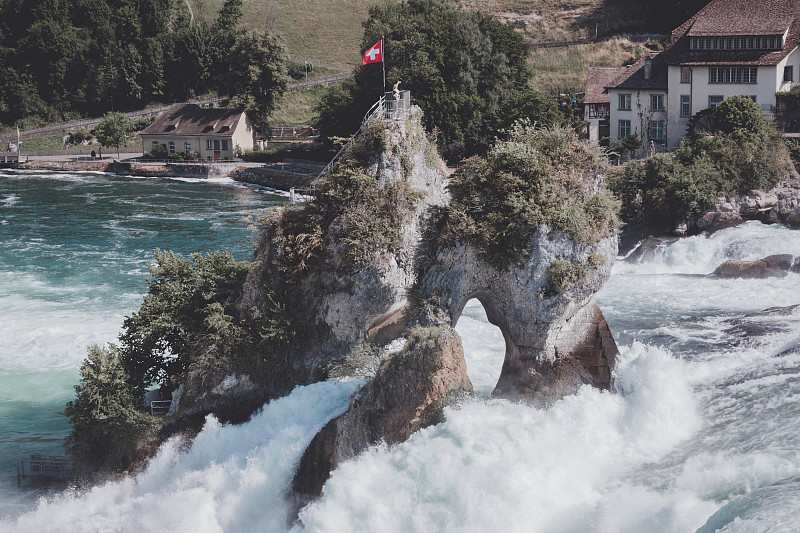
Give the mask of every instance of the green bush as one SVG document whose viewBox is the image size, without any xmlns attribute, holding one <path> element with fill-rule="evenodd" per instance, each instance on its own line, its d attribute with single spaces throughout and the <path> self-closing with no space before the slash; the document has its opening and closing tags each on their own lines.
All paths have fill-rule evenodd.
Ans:
<svg viewBox="0 0 800 533">
<path fill-rule="evenodd" d="M 84 129 L 78 129 L 70 134 L 70 138 L 69 142 L 72 144 L 80 144 L 84 142 L 92 139 L 92 135 L 88 130 Z"/>
<path fill-rule="evenodd" d="M 787 149 L 773 125 L 764 118 L 760 107 L 746 97 L 731 97 L 715 108 L 713 114 L 714 131 L 710 134 L 702 134 L 686 140 L 680 146 L 675 157 L 657 155 L 642 163 L 634 162 L 628 165 L 625 170 L 609 183 L 609 187 L 622 203 L 621 218 L 625 223 L 669 229 L 680 221 L 695 218 L 712 206 L 717 197 L 743 194 L 755 189 L 764 189 L 775 185 L 786 173 Z"/>
<path fill-rule="evenodd" d="M 128 377 L 117 349 L 112 346 L 101 348 L 95 345 L 89 348 L 87 357 L 80 368 L 81 382 L 75 386 L 76 398 L 67 404 L 64 412 L 72 426 L 72 431 L 65 441 L 65 448 L 78 467 L 86 471 L 103 470 L 124 470 L 131 462 L 139 442 L 158 426 L 158 420 L 140 410 L 134 402 L 134 397 L 128 381 Z"/>
<path fill-rule="evenodd" d="M 506 140 L 497 142 L 484 157 L 474 157 L 466 160 L 450 180 L 451 203 L 447 216 L 446 239 L 465 241 L 477 247 L 491 264 L 501 268 L 524 261 L 534 245 L 532 238 L 538 226 L 545 223 L 554 230 L 563 232 L 583 243 L 595 242 L 613 233 L 617 227 L 618 201 L 603 189 L 595 190 L 596 177 L 608 169 L 605 155 L 600 148 L 580 140 L 575 132 L 567 128 L 537 128 L 524 121 L 514 126 Z"/>
<path fill-rule="evenodd" d="M 287 151 L 285 147 L 275 147 L 261 150 L 256 150 L 242 153 L 242 158 L 247 162 L 278 162 L 285 159 Z"/>
<path fill-rule="evenodd" d="M 584 265 L 573 263 L 562 259 L 558 259 L 553 261 L 546 271 L 547 274 L 555 288 L 560 291 L 567 290 L 576 284 L 586 279 L 587 273 L 587 269 Z"/>
</svg>

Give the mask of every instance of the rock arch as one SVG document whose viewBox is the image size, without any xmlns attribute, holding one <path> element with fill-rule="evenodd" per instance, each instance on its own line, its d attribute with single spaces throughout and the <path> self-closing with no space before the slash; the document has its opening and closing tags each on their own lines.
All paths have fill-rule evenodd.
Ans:
<svg viewBox="0 0 800 533">
<path fill-rule="evenodd" d="M 452 325 L 457 322 L 467 301 L 476 297 L 485 308 L 490 322 L 500 328 L 506 343 L 506 353 L 500 378 L 494 395 L 512 398 L 525 397 L 538 403 L 547 403 L 575 391 L 581 384 L 590 384 L 603 389 L 610 389 L 610 376 L 618 350 L 593 296 L 607 280 L 617 249 L 616 237 L 611 237 L 592 245 L 581 245 L 562 234 L 552 234 L 547 226 L 540 226 L 534 238 L 536 245 L 531 255 L 523 265 L 500 270 L 490 265 L 471 247 L 461 244 L 453 248 L 438 250 L 437 259 L 425 274 L 420 283 L 424 295 L 435 298 Z M 585 266 L 587 273 L 585 279 L 564 290 L 556 290 L 546 270 L 557 258 Z"/>
</svg>

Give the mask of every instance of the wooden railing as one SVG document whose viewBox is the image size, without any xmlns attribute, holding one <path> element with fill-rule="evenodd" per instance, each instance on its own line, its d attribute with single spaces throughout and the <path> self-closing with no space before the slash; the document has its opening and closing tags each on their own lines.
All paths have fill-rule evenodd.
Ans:
<svg viewBox="0 0 800 533">
<path fill-rule="evenodd" d="M 63 456 L 48 456 L 36 454 L 31 454 L 29 459 L 21 459 L 17 464 L 18 484 L 20 484 L 22 478 L 29 477 L 39 477 L 65 479 L 70 479 L 75 477 L 75 469 L 69 457 Z"/>
</svg>

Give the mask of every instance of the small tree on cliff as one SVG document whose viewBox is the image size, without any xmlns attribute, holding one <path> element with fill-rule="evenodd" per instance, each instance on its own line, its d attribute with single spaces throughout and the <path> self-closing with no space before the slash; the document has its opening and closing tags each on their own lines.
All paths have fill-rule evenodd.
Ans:
<svg viewBox="0 0 800 533">
<path fill-rule="evenodd" d="M 124 114 L 117 112 L 110 112 L 105 115 L 103 120 L 95 127 L 94 133 L 101 145 L 108 147 L 116 147 L 118 152 L 118 158 L 120 153 L 120 146 L 124 145 L 132 136 L 134 129 L 133 123 Z"/>
<path fill-rule="evenodd" d="M 75 386 L 76 398 L 67 404 L 64 412 L 72 426 L 72 433 L 65 439 L 65 448 L 79 466 L 88 470 L 104 469 L 119 470 L 126 468 L 131 462 L 138 443 L 146 434 L 159 425 L 157 420 L 136 408 L 125 370 L 117 350 L 112 346 L 102 348 L 95 345 L 89 348 L 87 357 L 80 368 L 81 382 Z"/>
<path fill-rule="evenodd" d="M 216 252 L 205 255 L 195 254 L 188 260 L 183 260 L 172 252 L 155 250 L 156 264 L 148 266 L 151 278 L 147 280 L 149 289 L 138 312 L 125 319 L 120 337 L 120 353 L 131 383 L 136 401 L 142 401 L 146 387 L 152 383 L 159 383 L 171 378 L 180 378 L 195 360 L 198 353 L 208 353 L 208 347 L 222 339 L 234 337 L 240 333 L 234 318 L 234 305 L 241 292 L 248 266 L 247 262 L 237 262 L 229 252 Z M 217 358 L 222 359 L 227 354 L 217 352 Z"/>
</svg>

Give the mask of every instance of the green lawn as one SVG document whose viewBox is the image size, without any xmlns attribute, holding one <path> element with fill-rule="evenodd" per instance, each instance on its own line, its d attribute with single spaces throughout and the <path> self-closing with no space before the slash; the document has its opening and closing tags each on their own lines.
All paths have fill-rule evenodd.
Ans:
<svg viewBox="0 0 800 533">
<path fill-rule="evenodd" d="M 313 124 L 316 118 L 313 110 L 327 87 L 323 86 L 316 86 L 316 87 L 292 89 L 288 90 L 279 101 L 277 109 L 269 117 L 270 124 L 274 126 L 283 125 L 290 125 Z"/>
</svg>

